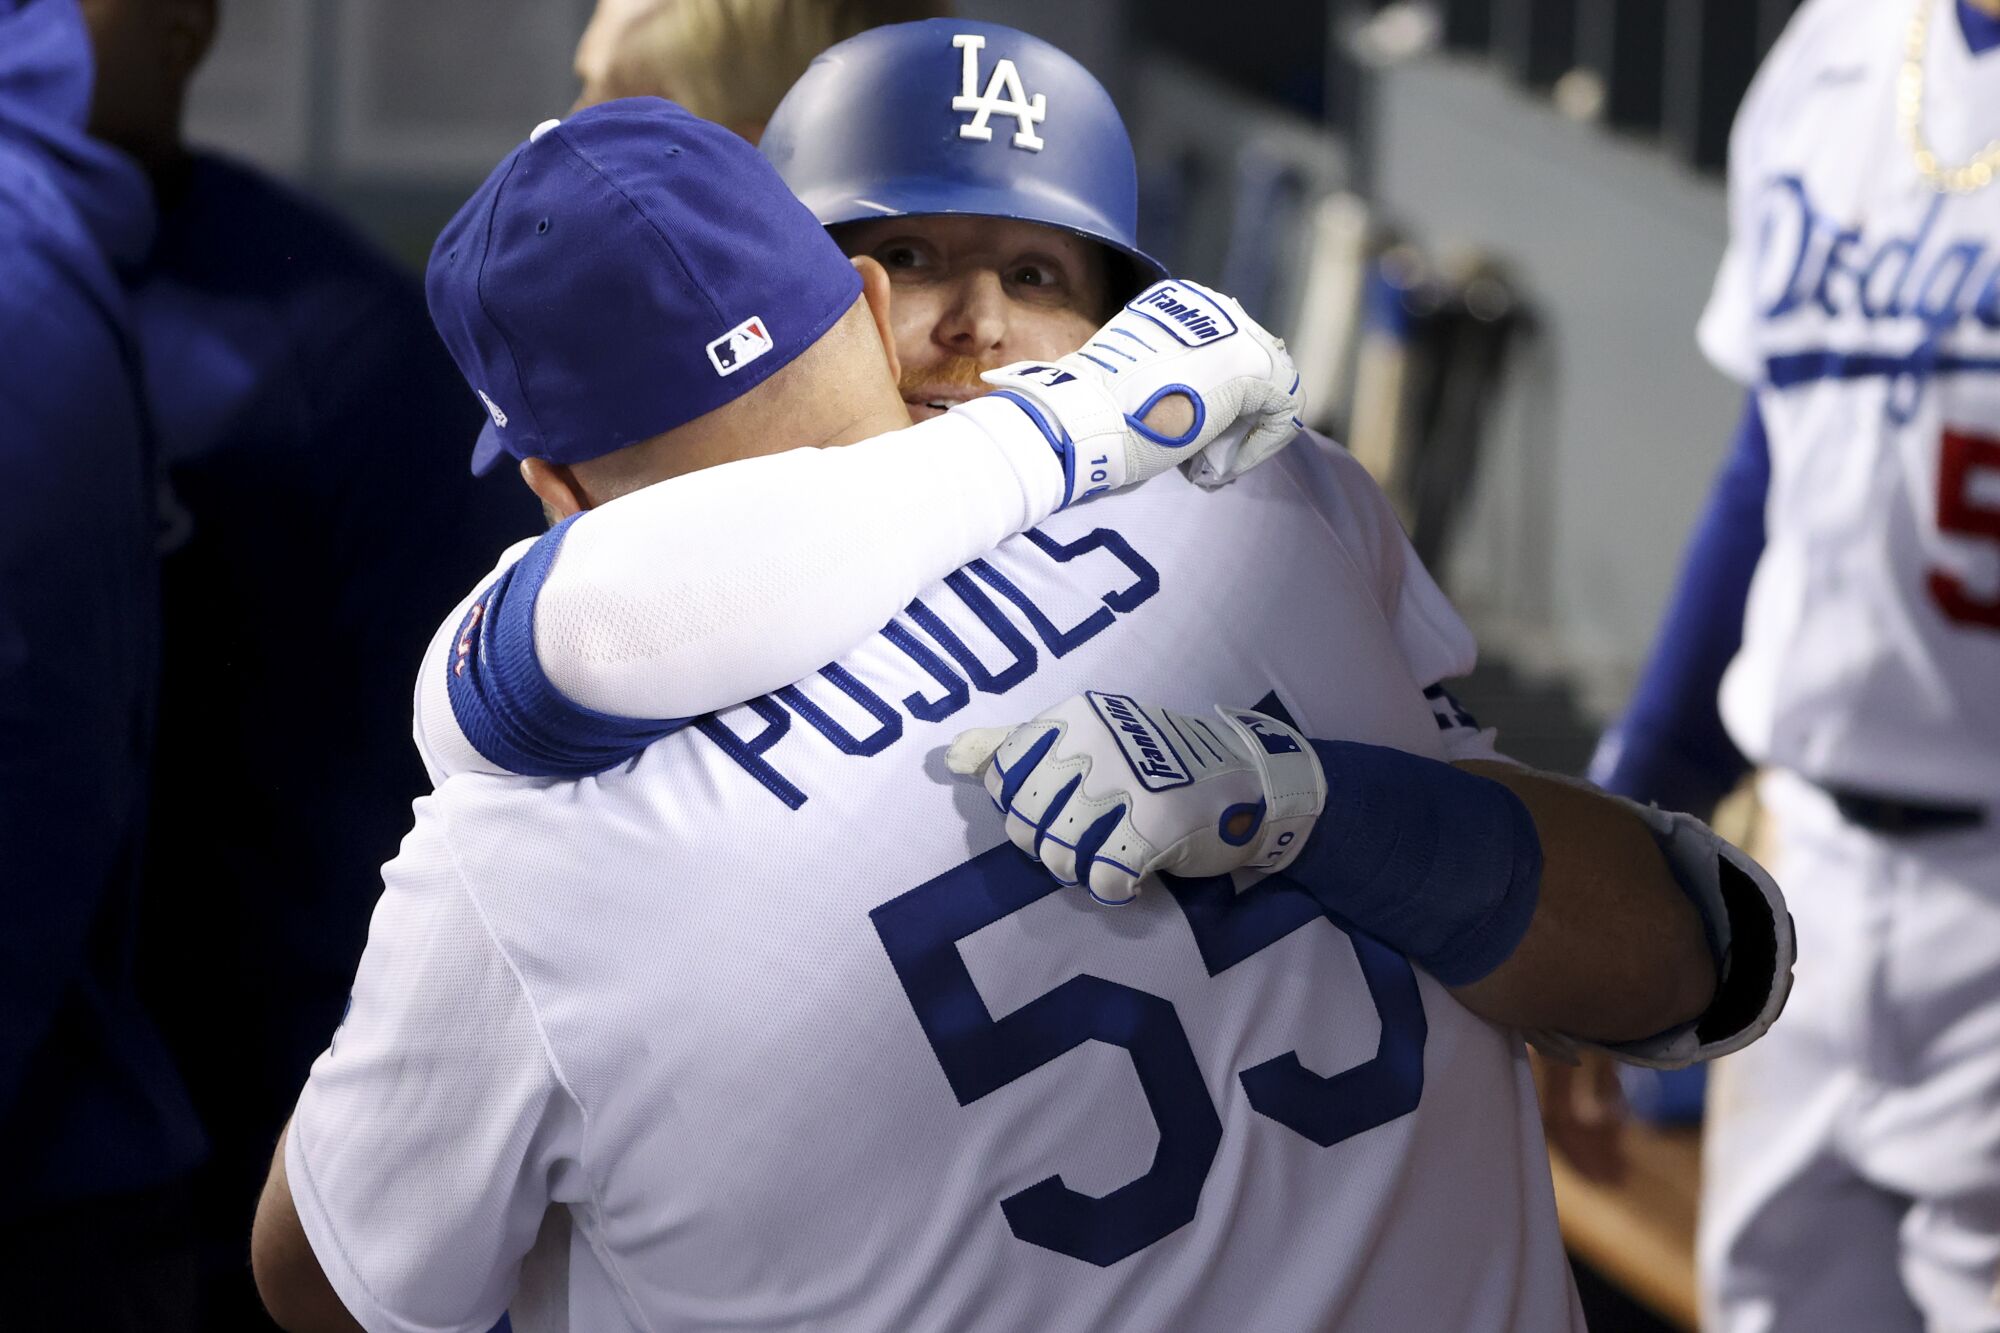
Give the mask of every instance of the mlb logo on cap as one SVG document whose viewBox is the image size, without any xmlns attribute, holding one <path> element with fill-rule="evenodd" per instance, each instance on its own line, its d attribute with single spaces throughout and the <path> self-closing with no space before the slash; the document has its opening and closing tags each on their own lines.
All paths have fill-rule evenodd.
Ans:
<svg viewBox="0 0 2000 1333">
<path fill-rule="evenodd" d="M 426 274 L 426 295 L 440 335 L 489 417 L 474 448 L 474 471 L 486 472 L 506 456 L 574 465 L 657 436 L 749 393 L 818 340 L 860 297 L 860 277 L 826 232 L 749 142 L 662 99 L 638 98 L 603 103 L 559 121 L 544 122 L 498 166 L 440 234 Z"/>
<path fill-rule="evenodd" d="M 727 376 L 772 350 L 775 345 L 761 317 L 752 317 L 707 345 L 707 353 L 718 375 Z"/>
</svg>

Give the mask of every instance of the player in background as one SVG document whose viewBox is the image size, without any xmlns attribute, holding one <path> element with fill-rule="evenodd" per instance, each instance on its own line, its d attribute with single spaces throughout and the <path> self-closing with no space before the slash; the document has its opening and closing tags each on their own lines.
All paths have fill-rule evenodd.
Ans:
<svg viewBox="0 0 2000 1333">
<path fill-rule="evenodd" d="M 160 1034 L 138 997 L 133 942 L 139 911 L 159 627 L 153 459 L 124 284 L 151 246 L 155 216 L 138 164 L 86 135 L 94 73 L 85 25 L 75 0 L 0 0 L 0 912 L 0 1121 L 16 1156 L 0 1199 L 0 1274 L 9 1325 L 33 1328 L 192 1330 L 193 1247 L 187 1234 L 186 1178 L 204 1151 L 194 1111 Z"/>
<path fill-rule="evenodd" d="M 573 110 L 622 97 L 657 96 L 675 101 L 698 116 L 722 124 L 756 144 L 776 106 L 818 53 L 869 28 L 948 15 L 951 5 L 942 0 L 600 0 L 575 52 L 574 69 L 583 87 Z"/>
<path fill-rule="evenodd" d="M 1804 965 L 1786 1018 L 1766 1041 L 1716 1068 L 1711 1079 L 1699 1250 L 1704 1326 L 1718 1331 L 2000 1329 L 2000 750 L 2000 220 L 2000 5 L 1988 0 L 1812 0 L 1798 12 L 1755 80 L 1733 130 L 1729 173 L 1731 241 L 1698 334 L 1709 359 L 1749 389 L 1742 426 L 1696 533 L 1657 645 L 1628 712 L 1602 745 L 1592 774 L 1608 788 L 1703 813 L 1754 763 L 1778 873 L 1790 890 Z"/>
<path fill-rule="evenodd" d="M 579 97 L 571 110 L 611 99 L 597 94 L 608 74 L 611 59 L 634 24 L 661 4 L 662 0 L 598 0 L 572 54 L 572 69 L 580 85 Z M 657 96 L 657 89 L 647 90 Z"/>
<path fill-rule="evenodd" d="M 139 948 L 145 994 L 195 1098 L 213 1153 L 195 1181 L 205 1247 L 203 1321 L 219 1327 L 262 1318 L 242 1246 L 272 1142 L 327 1031 L 339 1019 L 372 904 L 374 871 L 393 851 L 424 779 L 400 722 L 407 659 L 427 641 L 434 613 L 485 568 L 490 551 L 535 530 L 535 509 L 516 487 L 474 480 L 438 445 L 475 428 L 479 417 L 430 325 L 414 278 L 330 213 L 254 169 L 184 143 L 182 103 L 215 33 L 216 0 L 94 0 L 84 7 L 99 65 L 92 131 L 144 165 L 159 206 L 159 231 L 132 292 L 136 336 L 164 479 L 161 684 L 147 872 L 153 890 Z M 276 769 L 250 754 L 279 716 L 316 759 Z M 323 588 L 309 650 L 299 640 L 299 590 Z M 340 704 L 301 715 L 291 705 L 302 692 Z M 226 791 L 235 818 L 218 829 L 213 804 Z"/>
<path fill-rule="evenodd" d="M 292 1327 L 344 1327 L 333 1293 L 369 1327 L 481 1328 L 510 1301 L 518 1326 L 1189 1327 L 1577 1327 L 1519 1041 L 1451 998 L 1507 961 L 1531 916 L 1561 915 L 1572 990 L 1521 1014 L 1613 1040 L 1692 1021 L 1714 988 L 1702 926 L 1642 823 L 1603 797 L 1568 787 L 1569 808 L 1437 761 L 1490 748 L 1490 738 L 1434 712 L 1422 683 L 1470 660 L 1472 645 L 1356 464 L 1302 445 L 1215 493 L 1163 475 L 1101 515 L 1074 505 L 923 593 L 900 621 L 817 676 L 658 738 L 619 770 L 564 784 L 461 774 L 424 802 L 379 911 L 349 1017 L 304 1093 L 259 1217 L 259 1276 Z M 828 324 L 856 283 L 838 252 L 739 139 L 650 101 L 587 110 L 518 149 L 439 241 L 429 285 L 440 325 L 509 449 L 558 463 L 583 490 L 634 480 L 581 520 L 631 513 L 678 470 L 768 451 L 773 433 L 837 443 L 903 419 L 881 278 Z M 1191 881 L 1118 915 L 1076 908 L 983 817 L 968 836 L 955 784 L 923 763 L 962 724 L 987 725 L 1115 669 L 1147 691 L 1210 696 L 1259 680 L 1311 730 L 1369 741 L 1436 800 L 1389 801 L 1413 838 L 1461 847 L 1387 872 L 1423 926 L 1403 938 L 1425 972 L 1282 885 L 1238 901 L 1228 880 Z M 1004 394 L 911 429 L 910 436 L 1025 415 L 1042 438 L 1021 459 L 1014 488 L 1042 511 L 1081 498 L 1079 466 L 1103 461 L 1115 486 L 1219 440 L 1207 376 L 1222 365 L 1221 404 L 1260 359 L 1268 399 L 1237 460 L 1290 436 L 1289 367 L 1235 305 L 1182 282 L 1145 290 L 1089 344 L 1137 348 L 1117 369 L 1079 354 L 998 374 Z M 532 631 L 510 585 L 481 598 L 451 680 Z M 1184 437 L 1131 424 L 1165 393 L 1198 405 Z M 637 447 L 595 454 L 648 412 L 670 429 Z M 638 287 L 659 310 L 600 297 Z M 767 612 L 744 569 L 745 607 Z M 723 328 L 704 348 L 687 327 Z"/>
</svg>

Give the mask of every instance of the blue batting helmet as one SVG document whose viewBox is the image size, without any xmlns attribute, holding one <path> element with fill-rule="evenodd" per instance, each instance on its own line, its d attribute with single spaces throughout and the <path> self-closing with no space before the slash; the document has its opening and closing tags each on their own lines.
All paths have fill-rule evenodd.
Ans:
<svg viewBox="0 0 2000 1333">
<path fill-rule="evenodd" d="M 834 46 L 818 56 L 774 111 L 760 145 L 790 188 L 826 226 L 889 216 L 967 214 L 1015 219 L 1051 226 L 1100 242 L 1131 262 L 1140 287 L 1166 276 L 1165 269 L 1136 245 L 1137 173 L 1129 135 L 1108 93 L 1083 66 L 1053 45 L 1014 29 L 983 22 L 935 19 L 875 28 Z"/>
</svg>

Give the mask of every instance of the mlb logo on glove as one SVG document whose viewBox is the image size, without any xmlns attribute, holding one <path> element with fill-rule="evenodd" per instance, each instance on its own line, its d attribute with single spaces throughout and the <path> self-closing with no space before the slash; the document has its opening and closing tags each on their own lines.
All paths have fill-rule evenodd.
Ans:
<svg viewBox="0 0 2000 1333">
<path fill-rule="evenodd" d="M 1301 747 L 1295 735 L 1286 730 L 1279 729 L 1266 718 L 1256 712 L 1231 710 L 1228 715 L 1259 741 L 1267 754 L 1276 755 L 1301 752 Z"/>
</svg>

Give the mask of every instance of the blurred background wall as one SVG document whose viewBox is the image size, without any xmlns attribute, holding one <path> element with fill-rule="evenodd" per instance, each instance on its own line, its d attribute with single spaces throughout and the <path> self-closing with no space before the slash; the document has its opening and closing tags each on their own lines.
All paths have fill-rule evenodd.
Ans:
<svg viewBox="0 0 2000 1333">
<path fill-rule="evenodd" d="M 1692 329 L 1726 239 L 1719 168 L 1728 120 L 1754 62 L 1792 9 L 1791 0 L 1245 0 L 961 0 L 959 13 L 1025 27 L 1066 47 L 1103 78 L 1125 111 L 1141 155 L 1147 245 L 1182 273 L 1221 284 L 1293 339 L 1320 395 L 1316 420 L 1352 443 L 1397 493 L 1425 551 L 1480 632 L 1488 654 L 1487 689 L 1521 757 L 1576 768 L 1595 722 L 1621 704 L 1667 589 L 1685 533 L 1736 416 L 1737 394 L 1697 356 Z M 589 0 L 241 0 L 225 6 L 222 39 L 194 91 L 193 137 L 263 164 L 330 200 L 415 266 L 448 213 L 527 129 L 572 101 L 571 51 L 589 13 Z"/>
</svg>

